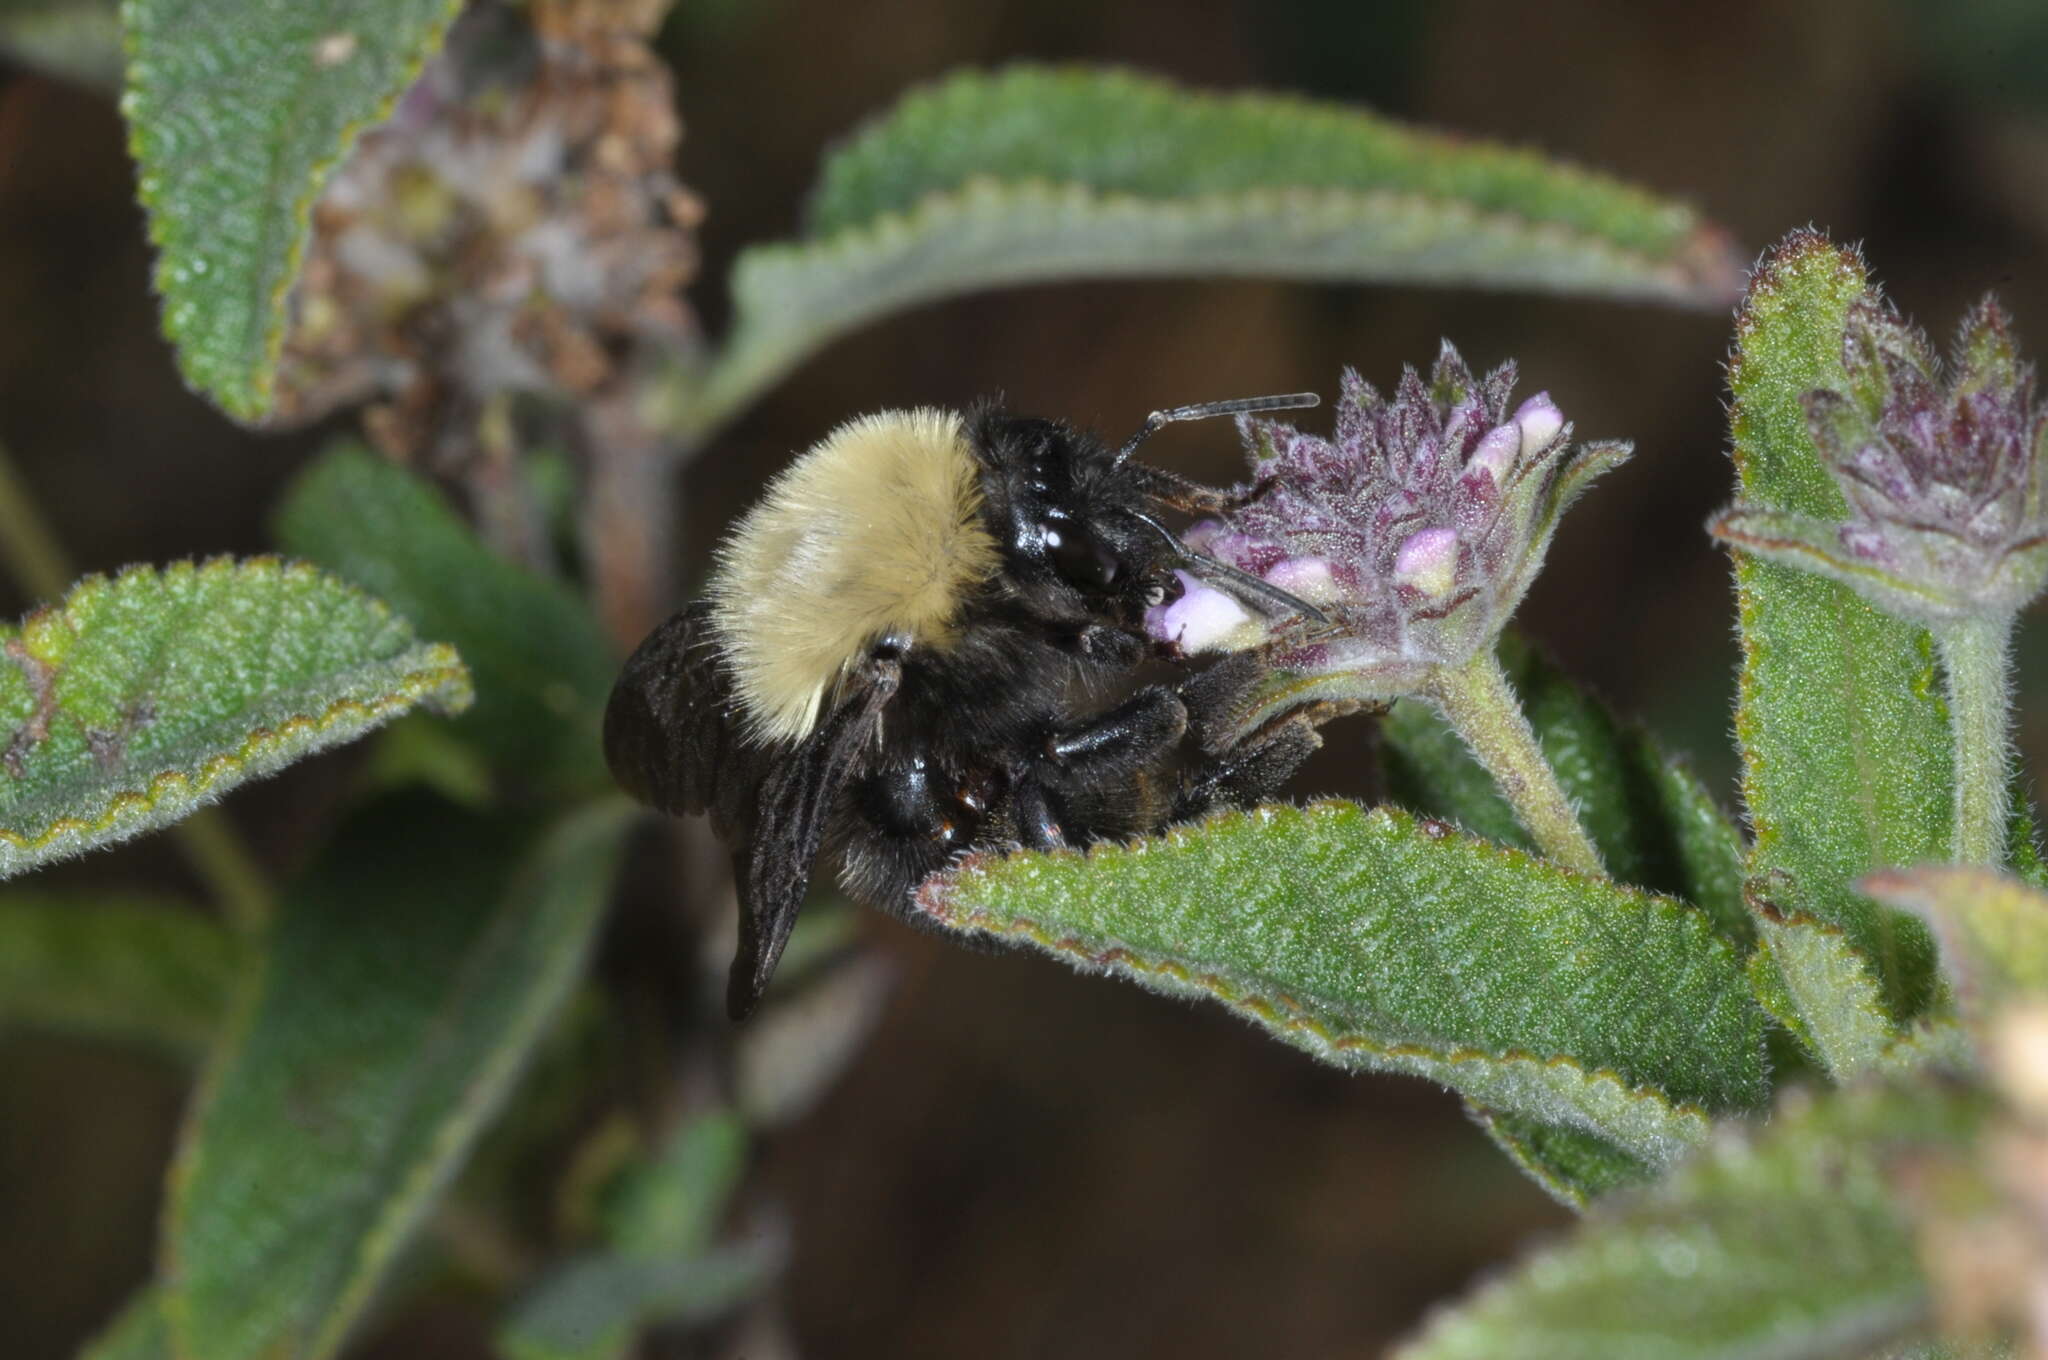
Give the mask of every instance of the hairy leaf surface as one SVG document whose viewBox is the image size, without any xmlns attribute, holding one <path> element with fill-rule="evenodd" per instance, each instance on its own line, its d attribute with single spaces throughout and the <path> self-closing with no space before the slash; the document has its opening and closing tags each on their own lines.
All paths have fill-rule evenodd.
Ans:
<svg viewBox="0 0 2048 1360">
<path fill-rule="evenodd" d="M 1865 890 L 1889 906 L 1915 912 L 1930 922 L 1940 943 L 1943 961 L 1964 1018 L 1980 1022 L 2014 1002 L 2048 996 L 2048 894 L 2005 874 L 1971 866 L 1922 866 L 1909 870 L 1886 871 L 1864 879 Z"/>
<path fill-rule="evenodd" d="M 221 1029 L 242 961 L 241 941 L 217 921 L 174 901 L 109 900 L 14 890 L 0 897 L 0 1027 L 15 1024 L 148 1046 L 186 1060 L 196 1058 Z"/>
<path fill-rule="evenodd" d="M 1474 1108 L 1471 1112 L 1490 1137 L 1521 1170 L 1562 1203 L 1581 1210 L 1598 1197 L 1621 1187 L 1655 1179 L 1655 1169 L 1604 1139 L 1584 1130 L 1546 1123 L 1530 1117 Z"/>
<path fill-rule="evenodd" d="M 1233 275 L 1534 288 L 1714 306 L 1733 300 L 1740 274 L 1726 239 L 1682 206 L 1617 181 L 1524 152 L 1405 127 L 1350 108 L 1278 96 L 1205 94 L 1127 71 L 1030 67 L 957 75 L 911 95 L 827 160 L 804 241 L 748 250 L 734 270 L 735 326 L 730 345 L 686 418 L 702 430 L 716 425 L 830 339 L 892 310 L 990 286 L 1093 277 Z"/>
<path fill-rule="evenodd" d="M 1746 945 L 1753 932 L 1742 897 L 1743 842 L 1732 821 L 1690 771 L 1667 755 L 1646 731 L 1622 723 L 1535 649 L 1512 634 L 1502 637 L 1501 661 L 1547 758 L 1615 879 L 1700 905 L 1730 941 Z M 1426 704 L 1404 699 L 1382 721 L 1382 765 L 1393 799 L 1425 815 L 1451 820 L 1488 839 L 1534 851 L 1534 844 L 1493 782 L 1455 733 Z"/>
<path fill-rule="evenodd" d="M 1837 1080 L 1850 1080 L 1877 1067 L 1900 1033 L 1885 1008 L 1869 961 L 1858 953 L 1840 928 L 1813 918 L 1765 911 L 1758 920 L 1759 947 L 1749 965 L 1757 998 Z"/>
<path fill-rule="evenodd" d="M 1703 1133 L 1703 1112 L 1753 1108 L 1765 1097 L 1761 1012 L 1753 1002 L 1736 953 L 1694 908 L 1580 875 L 1391 810 L 1334 803 L 1229 814 L 1134 845 L 1077 853 L 977 856 L 924 888 L 919 905 L 942 925 L 1028 942 L 1084 968 L 1098 968 L 1171 994 L 1214 997 L 1291 1043 L 1338 1065 L 1408 1072 L 1446 1083 L 1483 1108 L 1597 1135 L 1636 1160 L 1659 1167 Z"/>
<path fill-rule="evenodd" d="M 1772 881 L 1771 896 L 1782 910 L 1839 926 L 1852 950 L 1875 969 L 1882 1003 L 1895 1022 L 1919 1015 L 1933 995 L 1933 949 L 1922 922 L 1862 897 L 1853 884 L 1872 869 L 1946 859 L 1951 835 L 1953 777 L 1947 718 L 1926 631 L 1882 615 L 1841 584 L 1734 552 L 1743 657 L 1737 716 L 1746 803 L 1755 835 L 1752 873 Z M 1846 505 L 1814 449 L 1802 404 L 1804 392 L 1846 384 L 1841 358 L 1844 313 L 1871 286 L 1861 260 L 1814 233 L 1800 231 L 1775 248 L 1758 271 L 1738 320 L 1738 350 L 1731 370 L 1732 430 L 1742 502 L 1824 519 L 1841 519 Z"/>
<path fill-rule="evenodd" d="M 359 445 L 342 444 L 325 455 L 295 484 L 277 513 L 274 529 L 281 543 L 386 599 L 429 634 L 455 642 L 477 677 L 478 702 L 454 730 L 470 733 L 501 768 L 531 779 L 560 782 L 582 789 L 610 789 L 597 732 L 617 664 L 601 628 L 585 603 L 568 586 L 509 563 L 490 551 L 429 484 Z"/>
<path fill-rule="evenodd" d="M 127 0 L 123 7 L 128 64 L 125 112 L 152 239 L 160 251 L 154 279 L 164 305 L 164 325 L 186 379 L 238 419 L 252 420 L 266 413 L 284 328 L 284 307 L 309 234 L 311 206 L 327 176 L 364 128 L 382 118 L 432 54 L 459 6 L 456 0 L 301 0 L 253 5 L 232 0 Z"/>
<path fill-rule="evenodd" d="M 173 1170 L 160 1265 L 176 1352 L 188 1360 L 326 1356 L 335 1352 L 380 1279 L 503 1099 L 537 1039 L 579 976 L 633 814 L 610 801 L 576 814 L 537 839 L 422 797 L 389 800 L 358 819 L 285 902 L 263 968 L 205 1079 Z"/>
<path fill-rule="evenodd" d="M 1868 1085 L 1790 1102 L 1769 1125 L 1753 1132 L 1729 1128 L 1662 1183 L 1603 1201 L 1570 1236 L 1431 1320 L 1416 1339 L 1395 1353 L 1402 1360 L 1717 1360 L 1765 1356 L 1786 1360 L 1872 1354 L 1917 1332 L 1929 1321 L 1929 1302 L 1914 1231 L 1897 1182 L 1909 1160 L 1967 1148 L 1983 1115 L 1981 1099 L 1954 1087 Z"/>
<path fill-rule="evenodd" d="M 452 648 L 419 643 L 410 625 L 373 597 L 303 564 L 223 559 L 84 579 L 61 603 L 30 613 L 18 628 L 0 628 L 0 877 L 163 826 L 245 781 L 267 775 L 304 756 L 354 738 L 417 705 L 458 712 L 470 700 L 469 678 Z"/>
</svg>

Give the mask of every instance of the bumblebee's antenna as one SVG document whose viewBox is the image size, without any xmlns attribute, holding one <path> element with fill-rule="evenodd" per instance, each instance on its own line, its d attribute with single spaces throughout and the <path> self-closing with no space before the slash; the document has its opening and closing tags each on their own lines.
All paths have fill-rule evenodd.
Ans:
<svg viewBox="0 0 2048 1360">
<path fill-rule="evenodd" d="M 1310 392 L 1219 401 L 1185 406 L 1152 412 L 1138 430 L 1127 439 L 1116 455 L 1115 462 L 1121 464 L 1130 458 L 1139 446 L 1166 424 L 1224 416 L 1317 407 L 1321 401 L 1317 393 Z"/>
<path fill-rule="evenodd" d="M 1192 567 L 1200 571 L 1219 576 L 1247 591 L 1283 605 L 1298 614 L 1325 625 L 1332 625 L 1332 620 L 1317 607 L 1257 576 L 1214 558 L 1199 556 L 1165 525 L 1141 511 L 1125 510 L 1128 514 L 1160 536 Z"/>
</svg>

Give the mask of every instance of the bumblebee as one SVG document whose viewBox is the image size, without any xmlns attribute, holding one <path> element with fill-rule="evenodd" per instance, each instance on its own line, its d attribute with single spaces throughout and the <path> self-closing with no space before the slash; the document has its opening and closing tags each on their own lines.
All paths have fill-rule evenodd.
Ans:
<svg viewBox="0 0 2048 1360">
<path fill-rule="evenodd" d="M 1239 696 L 1257 671 L 1244 657 L 1172 684 L 1135 685 L 1140 664 L 1166 652 L 1143 632 L 1144 612 L 1181 594 L 1179 569 L 1203 576 L 1269 616 L 1321 617 L 1313 607 L 1255 577 L 1192 554 L 1156 516 L 1164 510 L 1214 514 L 1232 497 L 1131 457 L 1143 441 L 1169 422 L 1316 405 L 1314 393 L 1202 404 L 1156 412 L 1119 448 L 1061 421 L 1013 415 L 991 402 L 961 413 L 928 408 L 872 414 L 843 424 L 782 471 L 720 547 L 707 594 L 655 629 L 626 662 L 605 712 L 604 747 L 613 776 L 636 798 L 673 815 L 705 813 L 733 855 L 742 927 L 726 1001 L 735 1020 L 750 1014 L 774 971 L 820 854 L 835 860 L 847 893 L 912 921 L 911 890 L 968 849 L 1001 846 L 1052 848 L 1148 834 L 1214 806 L 1264 797 L 1318 745 L 1313 716 L 1297 714 L 1219 752 L 1183 738 Z"/>
</svg>

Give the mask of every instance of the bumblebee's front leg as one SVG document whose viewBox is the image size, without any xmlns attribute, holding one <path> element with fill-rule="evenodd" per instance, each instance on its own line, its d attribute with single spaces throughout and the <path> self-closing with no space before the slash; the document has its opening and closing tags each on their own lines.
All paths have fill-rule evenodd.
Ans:
<svg viewBox="0 0 2048 1360">
<path fill-rule="evenodd" d="M 1210 515 L 1227 513 L 1245 507 L 1265 492 L 1268 482 L 1261 482 L 1243 490 L 1215 488 L 1192 480 L 1172 471 L 1147 464 L 1133 465 L 1144 494 L 1159 504 L 1184 513 Z"/>
</svg>

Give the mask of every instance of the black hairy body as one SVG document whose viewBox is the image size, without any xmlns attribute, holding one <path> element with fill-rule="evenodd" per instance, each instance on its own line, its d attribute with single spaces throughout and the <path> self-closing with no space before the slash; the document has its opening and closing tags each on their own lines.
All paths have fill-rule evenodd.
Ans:
<svg viewBox="0 0 2048 1360">
<path fill-rule="evenodd" d="M 1160 509 L 1214 510 L 1222 495 L 1128 458 L 1131 447 L 1162 420 L 1259 407 L 1234 402 L 1159 415 L 1119 452 L 1075 427 L 979 407 L 963 418 L 925 411 L 880 416 L 842 428 L 784 476 L 729 542 L 711 598 L 688 606 L 647 638 L 624 668 L 606 713 L 605 753 L 623 787 L 671 814 L 706 814 L 734 856 L 742 925 L 727 1004 L 736 1018 L 751 1011 L 774 969 L 819 855 L 834 859 L 848 893 L 912 920 L 911 890 L 968 849 L 1007 846 L 1049 848 L 1143 835 L 1222 803 L 1248 802 L 1271 792 L 1318 743 L 1312 714 L 1297 714 L 1221 751 L 1198 738 L 1259 673 L 1248 657 L 1179 683 L 1138 684 L 1137 668 L 1158 651 L 1142 631 L 1145 610 L 1175 596 L 1188 553 L 1152 516 Z M 1287 597 L 1249 581 L 1266 608 Z"/>
</svg>

